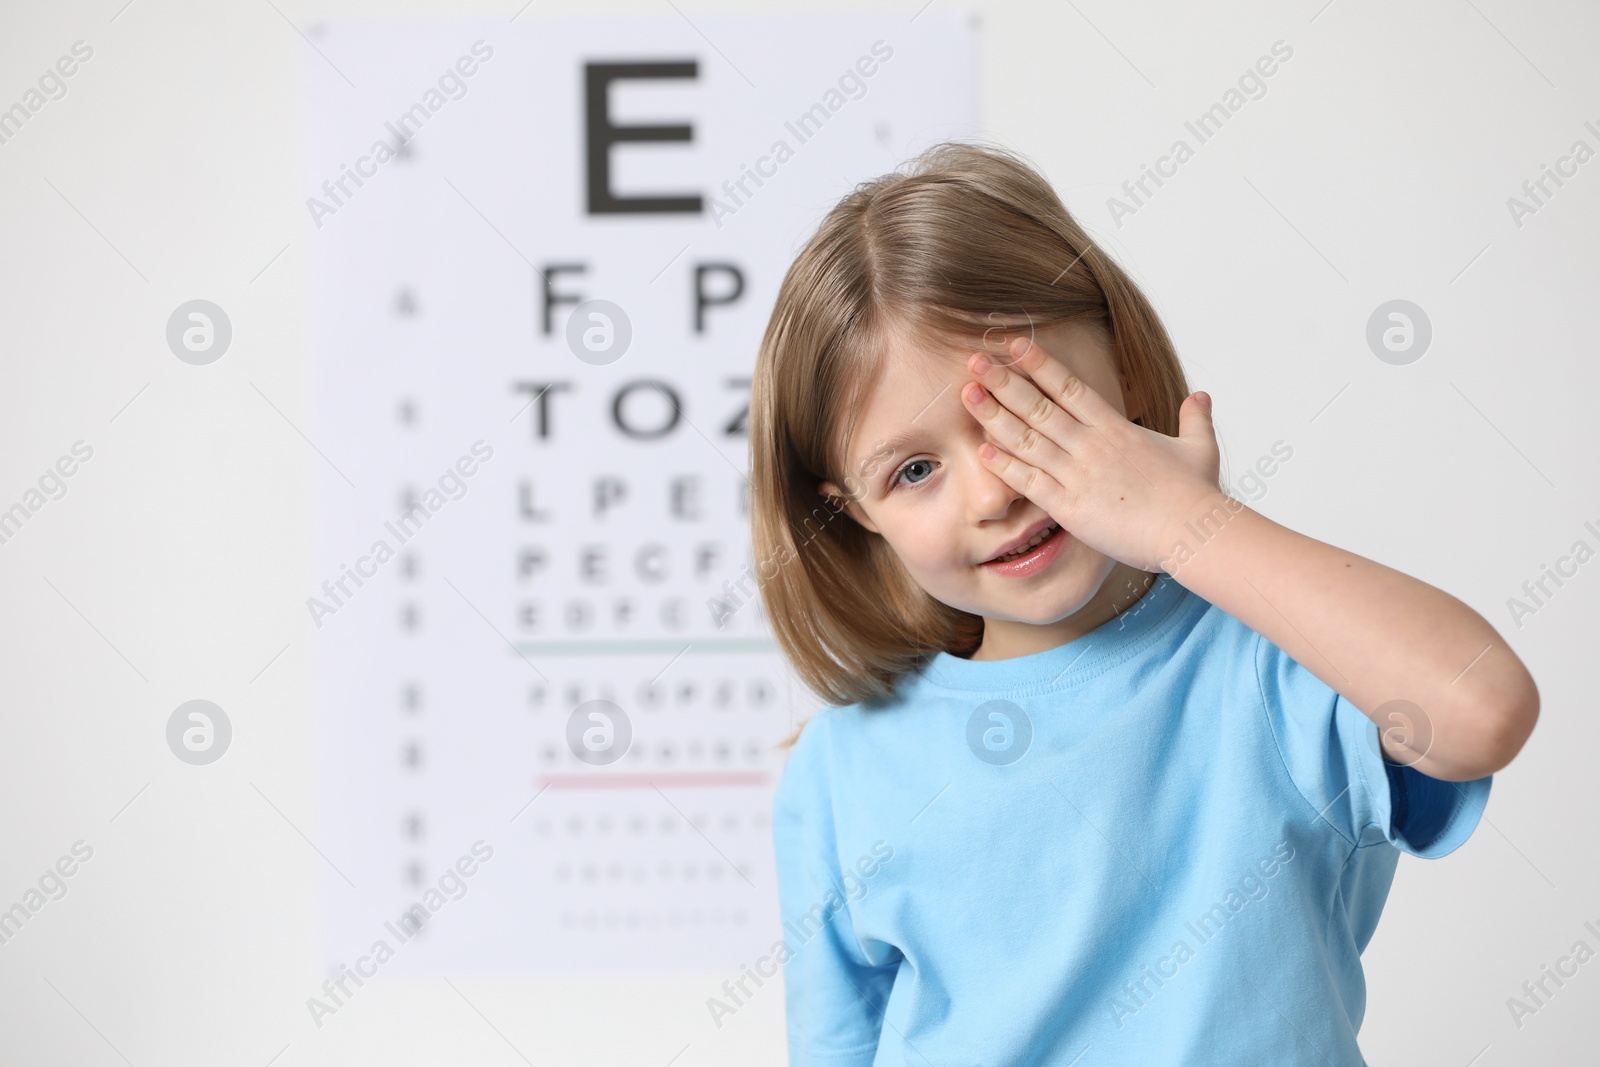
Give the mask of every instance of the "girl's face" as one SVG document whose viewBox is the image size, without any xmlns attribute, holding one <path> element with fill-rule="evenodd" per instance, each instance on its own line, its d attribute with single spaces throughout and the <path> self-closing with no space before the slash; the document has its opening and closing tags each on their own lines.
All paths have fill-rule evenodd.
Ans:
<svg viewBox="0 0 1600 1067">
<path fill-rule="evenodd" d="M 821 492 L 848 500 L 847 512 L 865 528 L 885 538 L 916 582 L 938 601 L 995 622 L 1047 626 L 1079 611 L 1099 592 L 1116 561 L 1060 531 L 1040 559 L 1008 569 L 985 564 L 1007 547 L 1051 520 L 1049 514 L 985 467 L 976 450 L 989 436 L 959 398 L 963 384 L 976 379 L 965 367 L 971 348 L 930 353 L 897 336 L 886 356 L 882 373 L 856 420 L 848 461 L 855 498 L 830 481 L 821 483 Z M 1098 328 L 1075 322 L 1035 331 L 1036 341 L 1128 418 L 1122 380 Z M 990 359 L 1009 363 L 1001 347 L 990 345 Z M 995 626 L 986 624 L 985 647 L 994 644 Z"/>
</svg>

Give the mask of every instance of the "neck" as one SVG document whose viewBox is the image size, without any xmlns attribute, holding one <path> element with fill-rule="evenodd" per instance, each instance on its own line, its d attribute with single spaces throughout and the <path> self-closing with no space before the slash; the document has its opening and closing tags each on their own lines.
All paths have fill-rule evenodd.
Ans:
<svg viewBox="0 0 1600 1067">
<path fill-rule="evenodd" d="M 1083 636 L 1110 621 L 1130 608 L 1145 595 L 1160 575 L 1119 563 L 1114 566 L 1093 597 L 1079 610 L 1055 622 L 1043 625 L 985 618 L 983 640 L 970 659 L 977 661 L 1006 659 L 1048 650 Z"/>
</svg>

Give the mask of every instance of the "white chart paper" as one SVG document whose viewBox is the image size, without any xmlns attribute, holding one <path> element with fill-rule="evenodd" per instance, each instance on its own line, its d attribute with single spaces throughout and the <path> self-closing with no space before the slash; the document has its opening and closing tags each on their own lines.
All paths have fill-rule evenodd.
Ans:
<svg viewBox="0 0 1600 1067">
<path fill-rule="evenodd" d="M 784 665 L 753 598 L 718 623 L 712 606 L 750 573 L 744 419 L 756 347 L 785 269 L 824 212 L 857 182 L 887 171 L 927 144 L 976 134 L 975 27 L 968 16 L 929 9 L 919 14 L 578 21 L 331 23 L 307 29 L 304 245 L 309 266 L 307 436 L 314 447 L 314 570 L 304 590 L 317 646 L 319 847 L 326 963 L 368 975 L 740 966 L 779 938 L 768 813 L 784 754 L 775 745 L 817 708 Z M 620 358 L 580 358 L 568 338 L 574 309 L 600 299 L 621 310 L 630 338 Z M 606 200 L 701 198 L 698 210 L 596 211 Z M 626 752 L 610 763 L 580 757 L 584 743 L 626 726 Z M 597 699 L 622 709 L 626 723 L 584 719 L 570 744 L 573 710 Z M 595 144 L 627 126 L 686 127 L 661 139 Z"/>
</svg>

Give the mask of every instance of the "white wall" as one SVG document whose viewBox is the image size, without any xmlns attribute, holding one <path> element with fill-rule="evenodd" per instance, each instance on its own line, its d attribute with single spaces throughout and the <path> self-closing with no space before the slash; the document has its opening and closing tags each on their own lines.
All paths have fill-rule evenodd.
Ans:
<svg viewBox="0 0 1600 1067">
<path fill-rule="evenodd" d="M 85 1064 L 548 1062 L 695 1064 L 770 1062 L 781 1057 L 782 997 L 774 987 L 718 1032 L 703 1003 L 721 972 L 375 984 L 319 1031 L 303 1005 L 314 984 L 317 854 L 297 829 L 314 821 L 305 443 L 262 395 L 298 422 L 303 409 L 303 246 L 297 25 L 346 14 L 511 18 L 521 5 L 141 1 L 49 6 L 8 1 L 0 19 L 0 107 L 9 106 L 79 39 L 94 55 L 0 152 L 0 507 L 8 507 L 81 438 L 94 455 L 0 552 L 1 905 L 10 905 L 80 838 L 94 854 L 0 955 L 0 1061 Z M 1541 684 L 1543 719 L 1525 752 L 1498 777 L 1485 821 L 1461 850 L 1441 862 L 1406 859 L 1366 962 L 1370 991 L 1363 1043 L 1372 1062 L 1574 1063 L 1600 995 L 1600 963 L 1586 966 L 1518 1029 L 1505 1002 L 1600 923 L 1591 756 L 1600 746 L 1590 687 L 1600 568 L 1591 562 L 1518 627 L 1505 602 L 1600 521 L 1592 424 L 1600 162 L 1589 162 L 1518 228 L 1505 201 L 1580 138 L 1600 149 L 1600 83 L 1591 58 L 1600 15 L 1578 2 L 1178 4 L 983 4 L 984 115 L 989 133 L 1039 160 L 1072 206 L 1147 287 L 1215 415 L 1235 475 L 1282 437 L 1296 449 L 1256 508 L 1290 526 L 1394 566 L 1460 596 L 1498 627 Z M 1117 228 L 1104 202 L 1280 38 L 1294 59 L 1139 212 Z M 226 706 L 240 735 L 228 757 L 200 775 L 171 756 L 163 732 L 173 707 L 198 696 Z M 171 356 L 163 332 L 173 307 L 200 294 L 225 304 L 235 327 L 233 350 L 201 376 Z M 1421 304 L 1433 323 L 1432 350 L 1406 368 L 1380 363 L 1363 340 L 1368 314 L 1394 297 Z M 671 6 L 537 1 L 517 19 L 672 13 Z M 678 2 L 687 18 L 735 8 Z"/>
</svg>

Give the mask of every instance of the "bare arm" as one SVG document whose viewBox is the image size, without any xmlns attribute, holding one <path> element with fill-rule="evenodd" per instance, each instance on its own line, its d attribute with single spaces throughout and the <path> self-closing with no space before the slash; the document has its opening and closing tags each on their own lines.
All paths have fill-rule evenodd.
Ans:
<svg viewBox="0 0 1600 1067">
<path fill-rule="evenodd" d="M 969 358 L 968 368 L 981 382 L 964 386 L 961 398 L 992 440 L 977 450 L 986 465 L 1093 549 L 1145 570 L 1160 569 L 1274 643 L 1378 724 L 1386 756 L 1436 779 L 1466 782 L 1508 765 L 1533 730 L 1540 709 L 1537 688 L 1525 667 L 1486 620 L 1458 599 L 1398 571 L 1285 528 L 1224 493 L 1218 486 L 1218 448 L 1206 394 L 1193 394 L 1180 406 L 1178 437 L 1137 426 L 1064 363 L 1093 367 L 1092 345 L 1082 339 L 1062 341 L 1063 359 L 1054 358 L 1029 336 L 1010 341 L 1011 363 L 999 366 L 979 352 Z M 1385 705 L 1400 699 L 1418 706 L 1421 729 L 1395 730 Z"/>
<path fill-rule="evenodd" d="M 1539 693 L 1527 668 L 1483 617 L 1453 596 L 1394 569 L 1288 529 L 1219 491 L 1193 509 L 1171 539 L 1187 547 L 1169 562 L 1171 577 L 1273 642 L 1378 724 L 1384 754 L 1438 780 L 1467 781 L 1506 767 L 1527 740 L 1538 717 Z M 1399 698 L 1421 708 L 1421 722 L 1400 727 L 1388 718 L 1384 705 Z"/>
</svg>

